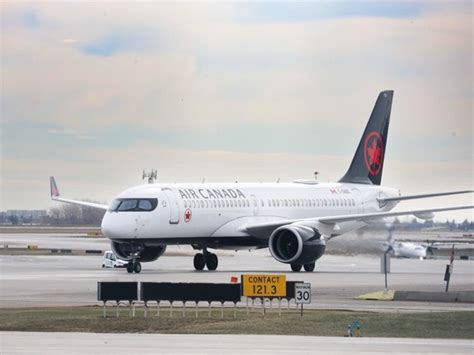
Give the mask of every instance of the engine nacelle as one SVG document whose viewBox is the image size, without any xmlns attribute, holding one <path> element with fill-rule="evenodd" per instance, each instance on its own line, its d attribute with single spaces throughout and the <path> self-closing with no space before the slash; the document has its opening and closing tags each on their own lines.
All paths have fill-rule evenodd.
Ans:
<svg viewBox="0 0 474 355">
<path fill-rule="evenodd" d="M 124 243 L 113 241 L 111 243 L 111 247 L 113 251 L 120 259 L 128 261 L 131 260 L 133 255 L 138 252 L 140 256 L 139 260 L 142 262 L 149 262 L 154 261 L 164 254 L 166 250 L 166 245 L 139 246 L 135 245 L 131 243 Z"/>
<path fill-rule="evenodd" d="M 326 245 L 324 237 L 319 232 L 317 229 L 311 227 L 300 225 L 286 225 L 276 229 L 271 235 L 269 239 L 269 248 L 272 255 L 279 262 L 290 264 L 297 264 L 302 265 L 314 262 L 321 257 L 324 253 Z"/>
</svg>

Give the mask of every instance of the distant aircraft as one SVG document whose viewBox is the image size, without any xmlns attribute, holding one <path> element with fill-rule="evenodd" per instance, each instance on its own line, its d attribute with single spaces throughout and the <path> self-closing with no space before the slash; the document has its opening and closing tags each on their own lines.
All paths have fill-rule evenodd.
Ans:
<svg viewBox="0 0 474 355">
<path fill-rule="evenodd" d="M 117 256 L 129 262 L 127 269 L 129 273 L 141 271 L 141 262 L 154 261 L 164 253 L 167 245 L 189 244 L 198 252 L 194 257 L 194 269 L 199 270 L 216 270 L 218 266 L 218 257 L 208 249 L 230 249 L 269 248 L 272 256 L 279 262 L 290 264 L 293 271 L 314 271 L 316 261 L 325 253 L 326 238 L 331 238 L 365 226 L 368 221 L 385 217 L 412 215 L 422 218 L 432 218 L 434 212 L 470 209 L 474 206 L 443 207 L 418 210 L 391 212 L 399 201 L 474 192 L 470 190 L 409 196 L 401 196 L 398 189 L 380 186 L 393 96 L 393 91 L 383 91 L 379 95 L 347 173 L 336 183 L 319 183 L 314 180 L 297 180 L 290 183 L 220 183 L 150 184 L 133 187 L 119 194 L 110 205 L 106 205 L 61 198 L 54 177 L 50 178 L 52 200 L 98 208 L 106 210 L 101 227 L 103 234 L 111 240 L 111 247 Z"/>
<path fill-rule="evenodd" d="M 392 235 L 392 231 L 389 229 L 389 236 L 387 240 L 384 244 L 384 251 L 389 253 L 396 257 L 407 258 L 417 258 L 421 260 L 426 258 L 429 250 L 432 250 L 426 245 L 414 242 L 396 242 Z"/>
</svg>

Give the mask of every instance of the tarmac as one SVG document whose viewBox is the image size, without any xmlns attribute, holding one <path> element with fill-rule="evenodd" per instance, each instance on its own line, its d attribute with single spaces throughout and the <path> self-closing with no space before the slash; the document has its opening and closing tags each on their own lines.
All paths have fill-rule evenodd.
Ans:
<svg viewBox="0 0 474 355">
<path fill-rule="evenodd" d="M 90 354 L 94 353 L 109 354 L 206 354 L 250 354 L 254 353 L 263 354 L 296 354 L 333 353 L 364 354 L 372 353 L 383 354 L 404 354 L 408 353 L 427 354 L 472 354 L 473 348 L 473 340 L 420 339 L 404 338 L 362 338 L 291 336 L 251 335 L 203 335 L 127 334 L 57 333 L 10 332 L 2 332 L 0 335 L 2 354 L 25 353 L 74 354 Z"/>
<path fill-rule="evenodd" d="M 97 281 L 209 282 L 230 282 L 231 277 L 247 273 L 268 273 L 285 274 L 288 280 L 311 282 L 312 288 L 312 309 L 336 309 L 387 312 L 474 311 L 474 304 L 466 303 L 396 301 L 379 301 L 354 299 L 358 296 L 382 290 L 384 286 L 384 275 L 380 273 L 380 257 L 373 255 L 325 255 L 317 262 L 315 272 L 290 272 L 289 266 L 275 261 L 267 250 L 231 252 L 218 250 L 219 266 L 217 271 L 195 271 L 192 264 L 194 252 L 189 246 L 169 247 L 166 254 L 153 263 L 142 263 L 143 269 L 141 274 L 128 274 L 125 269 L 102 269 L 102 255 L 83 256 L 65 255 L 0 255 L 0 307 L 22 307 L 99 305 L 97 298 Z M 474 348 L 473 340 L 420 339 L 400 338 L 363 338 L 248 335 L 201 335 L 127 334 L 0 332 L 0 350 L 2 354 L 33 353 L 63 354 L 106 353 L 120 354 L 141 353 L 205 354 L 214 353 L 238 354 L 244 353 L 273 354 L 348 353 L 354 354 L 385 353 L 473 354 Z M 445 287 L 443 279 L 447 260 L 392 259 L 388 283 L 390 289 L 401 291 L 418 291 L 443 292 Z M 21 248 L 35 244 L 40 248 L 109 250 L 109 243 L 106 239 L 74 234 L 5 234 L 0 234 L 0 247 L 4 244 Z M 452 292 L 472 291 L 474 287 L 474 260 L 456 260 L 450 286 Z"/>
<path fill-rule="evenodd" d="M 139 274 L 128 274 L 125 269 L 103 269 L 101 255 L 87 256 L 51 255 L 44 256 L 28 255 L 0 255 L 1 270 L 0 279 L 0 307 L 16 307 L 97 305 L 97 281 L 200 282 L 229 282 L 232 276 L 239 276 L 244 273 L 272 273 L 285 274 L 288 280 L 310 282 L 312 286 L 312 308 L 331 309 L 364 310 L 383 312 L 412 312 L 462 310 L 474 311 L 474 304 L 462 303 L 400 301 L 373 301 L 354 299 L 358 296 L 384 289 L 384 275 L 380 273 L 380 257 L 365 255 L 350 256 L 334 255 L 325 255 L 317 262 L 315 272 L 291 272 L 288 265 L 279 263 L 272 258 L 268 250 L 229 252 L 231 251 L 216 251 L 219 258 L 219 266 L 217 271 L 195 271 L 192 264 L 194 252 L 189 246 L 169 247 L 166 254 L 153 263 L 142 263 L 143 271 Z M 417 291 L 444 292 L 445 286 L 443 279 L 447 260 L 391 259 L 391 272 L 388 276 L 388 285 L 391 290 L 404 291 Z M 0 244 L 15 242 L 19 245 L 35 244 L 40 247 L 65 248 L 74 246 L 86 249 L 108 249 L 108 240 L 101 238 L 91 238 L 68 235 L 0 234 Z M 450 283 L 450 292 L 474 291 L 474 260 L 456 260 Z"/>
</svg>

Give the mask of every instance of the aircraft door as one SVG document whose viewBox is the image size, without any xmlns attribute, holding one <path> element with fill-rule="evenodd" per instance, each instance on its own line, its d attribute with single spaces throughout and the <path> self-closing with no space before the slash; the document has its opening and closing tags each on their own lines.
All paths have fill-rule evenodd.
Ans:
<svg viewBox="0 0 474 355">
<path fill-rule="evenodd" d="M 255 195 L 250 195 L 250 201 L 252 210 L 254 215 L 258 215 L 259 209 L 258 200 Z"/>
<path fill-rule="evenodd" d="M 179 206 L 178 201 L 175 194 L 174 193 L 170 188 L 163 188 L 162 190 L 167 199 L 167 203 L 169 207 L 169 214 L 170 212 L 169 223 L 172 224 L 178 224 L 179 222 Z"/>
</svg>

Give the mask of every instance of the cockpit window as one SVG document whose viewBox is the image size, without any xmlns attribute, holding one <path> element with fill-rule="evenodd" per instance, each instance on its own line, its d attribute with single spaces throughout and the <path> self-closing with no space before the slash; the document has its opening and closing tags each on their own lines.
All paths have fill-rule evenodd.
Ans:
<svg viewBox="0 0 474 355">
<path fill-rule="evenodd" d="M 156 198 L 150 198 L 136 199 L 130 198 L 128 199 L 117 199 L 113 201 L 108 211 L 122 212 L 139 211 L 152 211 L 157 207 L 158 201 Z"/>
<path fill-rule="evenodd" d="M 138 207 L 140 210 L 144 210 L 148 211 L 152 209 L 152 204 L 150 200 L 139 200 L 138 203 Z"/>
<path fill-rule="evenodd" d="M 109 211 L 116 211 L 118 207 L 122 201 L 123 200 L 116 199 L 114 200 L 113 200 L 109 208 Z"/>
<path fill-rule="evenodd" d="M 123 200 L 121 204 L 119 205 L 118 210 L 119 211 L 126 211 L 135 210 L 137 205 L 137 200 Z"/>
</svg>

